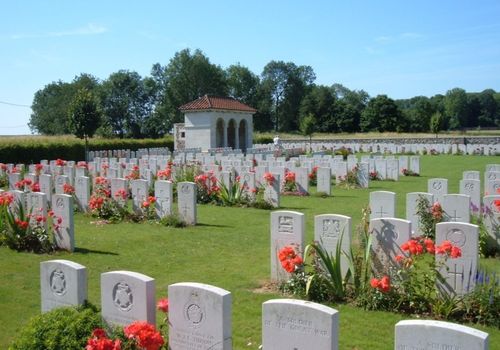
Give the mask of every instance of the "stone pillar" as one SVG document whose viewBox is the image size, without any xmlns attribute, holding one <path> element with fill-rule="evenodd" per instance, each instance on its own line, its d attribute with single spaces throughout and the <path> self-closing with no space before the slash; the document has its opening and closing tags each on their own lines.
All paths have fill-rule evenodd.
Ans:
<svg viewBox="0 0 500 350">
<path fill-rule="evenodd" d="M 234 149 L 237 149 L 241 148 L 239 146 L 239 130 L 238 123 L 235 123 L 235 145 Z"/>
<path fill-rule="evenodd" d="M 223 128 L 223 147 L 227 147 L 228 143 L 227 134 L 228 125 L 227 127 L 225 122 L 224 121 Z"/>
</svg>

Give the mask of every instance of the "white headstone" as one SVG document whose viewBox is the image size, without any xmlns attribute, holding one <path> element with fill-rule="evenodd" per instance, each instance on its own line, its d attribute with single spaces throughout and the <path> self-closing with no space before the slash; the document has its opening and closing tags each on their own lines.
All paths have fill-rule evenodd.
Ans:
<svg viewBox="0 0 500 350">
<path fill-rule="evenodd" d="M 476 216 L 480 215 L 481 205 L 481 195 L 480 180 L 470 179 L 462 179 L 459 184 L 460 190 L 460 194 L 467 195 L 470 197 L 470 210 L 472 214 Z"/>
<path fill-rule="evenodd" d="M 307 301 L 292 299 L 275 299 L 264 302 L 262 306 L 262 348 L 276 350 L 337 350 L 339 337 L 339 312 L 327 306 Z"/>
<path fill-rule="evenodd" d="M 359 184 L 361 188 L 368 188 L 369 186 L 369 163 L 361 162 L 359 164 L 357 176 Z"/>
<path fill-rule="evenodd" d="M 429 350 L 433 349 L 440 350 L 489 350 L 489 334 L 466 326 L 447 322 L 430 320 L 404 320 L 398 322 L 395 327 L 395 350 Z"/>
<path fill-rule="evenodd" d="M 75 178 L 75 194 L 78 208 L 84 212 L 86 212 L 90 209 L 88 204 L 90 199 L 90 177 L 80 176 Z"/>
<path fill-rule="evenodd" d="M 470 198 L 468 195 L 456 194 L 443 194 L 442 208 L 444 212 L 444 221 L 453 222 L 461 222 L 470 223 Z"/>
<path fill-rule="evenodd" d="M 410 192 L 412 193 L 407 193 L 406 198 L 406 219 L 412 222 L 412 236 L 421 236 L 423 233 L 421 229 L 421 224 L 419 215 L 417 215 L 417 208 L 418 202 L 421 197 L 426 198 L 430 206 L 434 202 L 432 193 L 420 192 Z"/>
<path fill-rule="evenodd" d="M 177 184 L 178 202 L 178 210 L 180 218 L 188 225 L 196 225 L 197 221 L 197 187 L 195 183 L 191 182 L 180 182 Z"/>
<path fill-rule="evenodd" d="M 86 267 L 74 262 L 66 260 L 52 260 L 40 262 L 41 309 L 42 313 L 59 307 L 76 306 L 84 304 L 87 297 L 87 272 Z"/>
<path fill-rule="evenodd" d="M 169 349 L 173 350 L 196 349 L 232 350 L 231 293 L 223 289 L 210 285 L 198 283 L 177 283 L 168 286 L 169 308 Z"/>
<path fill-rule="evenodd" d="M 488 233 L 488 237 L 489 245 L 496 249 L 500 249 L 500 195 L 491 195 L 483 197 L 483 206 L 484 210 L 483 215 L 483 221 L 485 226 Z"/>
<path fill-rule="evenodd" d="M 299 192 L 304 193 L 309 193 L 309 179 L 308 175 L 309 173 L 307 168 L 303 167 L 297 167 L 299 168 L 295 168 L 295 175 L 297 188 Z"/>
<path fill-rule="evenodd" d="M 58 248 L 63 250 L 74 251 L 75 244 L 74 231 L 73 201 L 72 195 L 60 194 L 55 194 L 52 198 L 52 209 L 54 213 L 54 220 L 61 219 L 61 222 L 54 229 L 54 233 L 55 243 Z"/>
<path fill-rule="evenodd" d="M 46 174 L 41 174 L 39 177 L 40 192 L 42 192 L 46 194 L 49 205 L 52 201 L 53 190 L 52 179 L 52 175 Z"/>
<path fill-rule="evenodd" d="M 420 157 L 418 156 L 410 156 L 410 171 L 411 171 L 417 174 L 420 174 Z"/>
<path fill-rule="evenodd" d="M 335 258 L 337 247 L 341 242 L 341 269 L 344 276 L 347 272 L 349 266 L 347 257 L 350 253 L 352 232 L 351 225 L 351 218 L 343 215 L 330 214 L 316 215 L 314 221 L 314 240 L 318 242 Z"/>
<path fill-rule="evenodd" d="M 384 191 L 375 191 L 370 193 L 370 198 L 369 203 L 371 211 L 370 218 L 371 219 L 390 217 L 393 218 L 397 215 L 395 214 L 396 202 L 396 195 L 394 192 Z"/>
<path fill-rule="evenodd" d="M 155 181 L 155 194 L 156 200 L 155 204 L 158 217 L 161 218 L 172 214 L 173 190 L 173 183 L 170 181 L 160 180 Z"/>
<path fill-rule="evenodd" d="M 387 178 L 387 160 L 382 158 L 378 159 L 375 159 L 375 170 L 377 171 L 379 178 L 383 180 Z"/>
<path fill-rule="evenodd" d="M 331 195 L 331 169 L 329 168 L 323 167 L 319 167 L 317 170 L 317 192 L 323 192 L 327 194 L 327 195 Z"/>
<path fill-rule="evenodd" d="M 31 192 L 27 194 L 27 212 L 32 215 L 30 219 L 30 225 L 34 226 L 38 225 L 44 227 L 47 231 L 48 225 L 47 219 L 48 209 L 47 200 L 45 194 L 40 192 Z M 36 219 L 39 217 L 46 218 L 40 222 Z"/>
<path fill-rule="evenodd" d="M 136 321 L 145 321 L 155 326 L 156 322 L 155 279 L 136 272 L 126 271 L 113 271 L 101 274 L 101 311 L 103 319 L 107 324 L 115 326 L 120 325 L 124 326 Z"/>
<path fill-rule="evenodd" d="M 491 183 L 495 181 L 500 180 L 500 171 L 492 170 L 487 170 L 484 174 L 484 189 L 485 195 L 492 195 L 497 194 L 496 189 L 492 188 L 492 187 Z"/>
<path fill-rule="evenodd" d="M 376 277 L 381 277 L 384 275 L 388 275 L 393 268 L 397 268 L 399 266 L 395 259 L 396 256 L 405 253 L 401 250 L 400 246 L 410 240 L 411 236 L 411 222 L 407 220 L 392 218 L 385 218 L 383 219 L 376 219 L 370 220 L 370 233 L 372 236 L 372 244 L 371 248 L 372 254 L 372 264 L 374 273 Z"/>
<path fill-rule="evenodd" d="M 438 283 L 439 288 L 450 294 L 464 295 L 473 291 L 475 286 L 475 280 L 477 271 L 479 254 L 478 250 L 479 230 L 478 226 L 472 224 L 456 222 L 446 222 L 436 224 L 436 245 L 440 245 L 445 241 L 449 241 L 455 246 L 461 248 L 461 257 L 447 259 L 440 269 L 440 274 L 445 278 L 445 283 Z M 435 255 L 438 261 L 442 261 L 439 255 Z"/>
<path fill-rule="evenodd" d="M 147 180 L 141 179 L 131 180 L 131 187 L 132 203 L 134 212 L 138 213 L 142 213 L 142 209 L 141 206 L 144 201 L 148 198 L 149 194 L 149 184 Z"/>
<path fill-rule="evenodd" d="M 401 155 L 400 157 L 399 155 L 399 171 L 400 175 L 403 175 L 403 169 L 409 170 L 408 165 L 409 160 L 408 156 Z"/>
<path fill-rule="evenodd" d="M 478 171 L 464 171 L 462 177 L 462 179 L 467 180 L 480 180 L 480 172 Z"/>
<path fill-rule="evenodd" d="M 275 208 L 278 208 L 280 205 L 280 183 L 282 178 L 281 178 L 279 174 L 273 174 L 275 180 L 270 183 L 265 180 L 261 180 L 264 185 L 264 201 L 265 201 L 270 204 Z"/>
<path fill-rule="evenodd" d="M 55 178 L 55 193 L 58 194 L 64 194 L 64 185 L 69 184 L 70 184 L 70 181 L 68 176 L 64 175 L 56 175 Z"/>
<path fill-rule="evenodd" d="M 343 161 L 342 161 L 334 163 L 334 170 L 336 178 L 336 182 L 337 184 L 344 180 L 346 180 L 345 179 L 347 175 L 347 163 Z"/>
<path fill-rule="evenodd" d="M 434 178 L 428 180 L 428 193 L 432 193 L 434 197 L 434 200 L 440 203 L 442 203 L 443 199 L 443 195 L 448 194 L 448 180 L 443 178 Z"/>
<path fill-rule="evenodd" d="M 387 179 L 398 181 L 399 179 L 399 171 L 400 171 L 399 167 L 399 163 L 398 159 L 388 159 L 387 162 Z"/>
<path fill-rule="evenodd" d="M 278 258 L 279 251 L 284 247 L 291 245 L 296 247 L 301 255 L 304 249 L 305 229 L 305 215 L 302 213 L 291 211 L 275 211 L 271 213 L 271 279 L 274 281 L 283 281 L 287 279 L 289 275 L 283 268 Z"/>
</svg>

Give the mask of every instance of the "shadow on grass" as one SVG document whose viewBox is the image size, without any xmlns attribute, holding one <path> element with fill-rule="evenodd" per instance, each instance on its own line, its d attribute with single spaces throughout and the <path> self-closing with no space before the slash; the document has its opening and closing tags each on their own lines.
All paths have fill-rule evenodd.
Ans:
<svg viewBox="0 0 500 350">
<path fill-rule="evenodd" d="M 88 254 L 90 253 L 95 254 L 110 255 L 114 255 L 118 256 L 120 254 L 113 252 L 109 252 L 105 251 L 95 250 L 85 248 L 75 247 L 74 253 Z"/>
<path fill-rule="evenodd" d="M 197 223 L 196 222 L 196 226 L 205 227 L 211 227 L 228 228 L 234 228 L 233 226 L 225 225 L 213 224 Z"/>
</svg>

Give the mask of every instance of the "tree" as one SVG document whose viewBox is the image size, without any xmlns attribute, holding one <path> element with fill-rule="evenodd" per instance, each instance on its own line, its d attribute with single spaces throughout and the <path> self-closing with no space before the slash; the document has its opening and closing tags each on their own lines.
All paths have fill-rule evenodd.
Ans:
<svg viewBox="0 0 500 350">
<path fill-rule="evenodd" d="M 300 109 L 300 120 L 304 119 L 307 115 L 312 114 L 317 121 L 318 131 L 323 132 L 335 132 L 337 129 L 337 124 L 335 120 L 334 111 L 335 103 L 336 101 L 334 96 L 329 88 L 325 86 L 317 86 L 313 85 L 309 91 L 304 97 L 301 102 Z"/>
<path fill-rule="evenodd" d="M 73 94 L 69 83 L 58 81 L 49 84 L 35 93 L 32 105 L 32 112 L 29 124 L 30 129 L 34 132 L 46 135 L 51 135 L 66 134 L 70 132 L 68 122 L 68 118 L 67 107 L 73 98 Z"/>
<path fill-rule="evenodd" d="M 488 89 L 481 92 L 478 96 L 479 101 L 480 105 L 480 113 L 478 117 L 478 125 L 488 127 L 495 126 L 495 119 L 497 119 L 500 111 L 500 106 L 495 98 L 495 91 L 491 89 Z"/>
<path fill-rule="evenodd" d="M 309 136 L 309 144 L 310 152 L 312 149 L 311 145 L 312 141 L 312 135 L 314 132 L 316 128 L 316 123 L 317 123 L 313 115 L 309 114 L 305 116 L 305 117 L 301 119 L 300 124 L 300 133 L 305 136 Z"/>
<path fill-rule="evenodd" d="M 291 62 L 286 63 L 282 61 L 270 61 L 264 68 L 261 77 L 263 87 L 273 102 L 272 107 L 272 112 L 274 115 L 274 126 L 275 130 L 288 131 L 298 130 L 299 110 L 301 101 L 304 96 L 315 79 L 315 74 L 310 66 L 297 66 Z"/>
<path fill-rule="evenodd" d="M 126 137 L 143 138 L 145 134 L 143 129 L 145 121 L 151 116 L 152 112 L 151 96 L 148 92 L 141 77 L 138 73 L 124 70 L 119 71 L 111 74 L 103 84 L 102 89 L 102 96 L 103 110 L 105 122 L 110 128 L 112 135 L 117 135 L 120 137 Z"/>
<path fill-rule="evenodd" d="M 376 97 L 371 99 L 361 116 L 361 131 L 377 131 L 382 132 L 393 131 L 397 131 L 402 119 L 402 114 L 395 101 L 389 98 L 385 95 L 379 95 Z"/>
<path fill-rule="evenodd" d="M 438 136 L 438 134 L 441 129 L 442 131 L 443 125 L 443 116 L 439 111 L 435 113 L 434 113 L 431 118 L 430 121 L 430 131 L 436 135 L 436 139 Z"/>
<path fill-rule="evenodd" d="M 225 70 L 229 96 L 234 98 L 246 104 L 255 108 L 257 101 L 257 95 L 260 83 L 259 77 L 253 73 L 246 67 L 245 67 L 239 64 L 230 66 Z"/>
<path fill-rule="evenodd" d="M 449 121 L 449 129 L 458 129 L 466 126 L 468 122 L 468 110 L 467 95 L 464 89 L 459 88 L 455 88 L 447 91 L 444 101 L 445 113 Z"/>
<path fill-rule="evenodd" d="M 88 89 L 80 89 L 75 96 L 68 109 L 70 129 L 75 136 L 81 139 L 85 139 L 85 156 L 87 159 L 88 142 L 88 138 L 92 138 L 100 125 L 101 115 L 96 98 Z"/>
<path fill-rule="evenodd" d="M 181 122 L 181 113 L 178 109 L 180 106 L 196 99 L 206 94 L 220 95 L 225 96 L 228 92 L 224 70 L 219 66 L 211 63 L 209 59 L 199 50 L 195 50 L 192 54 L 189 49 L 185 49 L 177 52 L 164 69 L 164 76 L 163 80 L 166 84 L 164 98 L 159 107 L 163 112 L 166 119 L 166 125 L 170 128 L 177 122 Z"/>
<path fill-rule="evenodd" d="M 369 95 L 363 90 L 350 90 L 342 85 L 340 84 L 334 84 L 330 87 L 332 92 L 336 97 L 336 101 L 334 109 L 335 118 L 337 122 L 337 127 L 340 132 L 355 132 L 360 130 L 360 126 L 361 114 L 365 109 L 370 99 Z"/>
</svg>

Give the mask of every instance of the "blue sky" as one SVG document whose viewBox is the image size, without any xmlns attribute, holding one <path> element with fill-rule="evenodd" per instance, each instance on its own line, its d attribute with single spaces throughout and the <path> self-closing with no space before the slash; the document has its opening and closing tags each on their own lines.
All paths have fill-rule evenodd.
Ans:
<svg viewBox="0 0 500 350">
<path fill-rule="evenodd" d="M 492 88 L 500 92 L 500 0 L 465 1 L 461 0 L 419 1 L 356 1 L 293 1 L 237 1 L 162 1 L 26 0 L 2 2 L 0 19 L 0 135 L 30 133 L 28 126 L 30 107 L 35 92 L 51 82 L 60 80 L 68 82 L 81 73 L 89 73 L 102 80 L 120 69 L 136 71 L 143 76 L 148 75 L 154 62 L 166 65 L 176 52 L 185 48 L 200 49 L 215 63 L 225 67 L 239 62 L 258 75 L 270 60 L 281 60 L 312 66 L 317 76 L 316 83 L 327 85 L 339 83 L 351 89 L 363 89 L 373 96 L 385 94 L 394 99 L 441 94 L 454 87 L 461 87 L 470 92 Z"/>
</svg>

